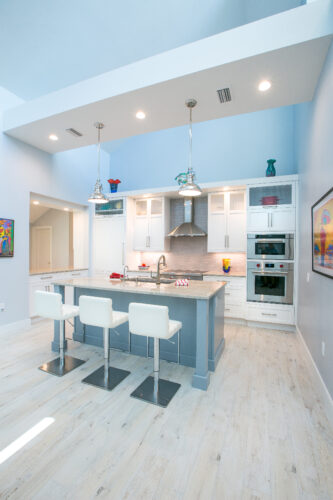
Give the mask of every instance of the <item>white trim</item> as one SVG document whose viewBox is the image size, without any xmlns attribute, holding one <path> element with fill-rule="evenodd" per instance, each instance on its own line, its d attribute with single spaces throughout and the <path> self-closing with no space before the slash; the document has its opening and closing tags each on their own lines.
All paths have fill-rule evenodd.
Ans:
<svg viewBox="0 0 333 500">
<path fill-rule="evenodd" d="M 265 177 L 241 179 L 237 179 L 226 181 L 222 181 L 203 183 L 199 182 L 201 188 L 205 193 L 214 192 L 220 188 L 232 188 L 236 187 L 239 189 L 245 189 L 247 186 L 261 184 L 282 184 L 299 180 L 299 174 L 291 174 L 289 175 L 285 175 L 270 177 Z M 124 197 L 140 197 L 143 195 L 155 196 L 168 195 L 172 196 L 178 194 L 179 186 L 175 184 L 171 186 L 154 188 L 148 188 L 137 190 L 123 191 L 119 191 L 115 193 L 108 193 L 106 198 L 110 199 Z"/>
<path fill-rule="evenodd" d="M 312 364 L 320 382 L 323 389 L 323 394 L 325 395 L 325 399 L 328 404 L 326 407 L 329 412 L 331 421 L 333 421 L 333 400 L 324 381 L 314 360 L 309 349 L 299 328 L 297 324 L 296 327 L 296 332 L 300 339 L 306 353 L 307 353 L 308 357 Z"/>
<path fill-rule="evenodd" d="M 6 324 L 0 326 L 0 334 L 7 333 L 11 333 L 21 329 L 26 330 L 30 328 L 31 326 L 31 320 L 29 319 L 19 321 L 15 322 Z"/>
</svg>

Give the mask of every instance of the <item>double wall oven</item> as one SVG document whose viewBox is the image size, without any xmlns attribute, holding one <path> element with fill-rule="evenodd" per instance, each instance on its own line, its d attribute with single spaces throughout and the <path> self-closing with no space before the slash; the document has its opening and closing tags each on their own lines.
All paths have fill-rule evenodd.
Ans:
<svg viewBox="0 0 333 500">
<path fill-rule="evenodd" d="M 247 243 L 247 300 L 255 302 L 263 302 L 283 304 L 293 304 L 294 276 L 294 262 L 286 262 L 294 259 L 294 234 L 248 234 Z"/>
</svg>

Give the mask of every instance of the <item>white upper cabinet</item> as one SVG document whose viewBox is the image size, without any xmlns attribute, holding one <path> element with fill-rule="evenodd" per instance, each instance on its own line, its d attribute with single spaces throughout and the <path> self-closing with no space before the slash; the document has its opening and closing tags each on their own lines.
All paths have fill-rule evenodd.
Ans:
<svg viewBox="0 0 333 500">
<path fill-rule="evenodd" d="M 169 200 L 165 198 L 160 197 L 156 198 L 152 198 L 136 199 L 135 204 L 134 231 L 133 250 L 140 251 L 154 252 L 159 251 L 166 251 L 169 247 L 169 241 L 166 237 L 169 230 Z"/>
<path fill-rule="evenodd" d="M 295 231 L 295 218 L 296 214 L 295 203 L 295 182 L 276 184 L 270 183 L 248 187 L 248 205 L 247 232 L 255 232 L 262 231 L 264 232 Z"/>
<path fill-rule="evenodd" d="M 214 193 L 208 195 L 208 233 L 207 252 L 242 252 L 246 251 L 246 214 L 245 191 L 232 191 L 228 192 Z"/>
</svg>

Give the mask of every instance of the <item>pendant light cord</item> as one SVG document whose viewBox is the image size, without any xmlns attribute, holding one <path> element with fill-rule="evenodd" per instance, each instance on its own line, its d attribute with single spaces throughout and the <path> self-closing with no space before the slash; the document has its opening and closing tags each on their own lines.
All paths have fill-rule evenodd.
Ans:
<svg viewBox="0 0 333 500">
<path fill-rule="evenodd" d="M 189 172 L 192 172 L 192 108 L 190 108 L 190 114 L 189 133 Z"/>
<path fill-rule="evenodd" d="M 97 181 L 100 182 L 100 127 L 98 127 L 98 160 L 97 177 Z"/>
</svg>

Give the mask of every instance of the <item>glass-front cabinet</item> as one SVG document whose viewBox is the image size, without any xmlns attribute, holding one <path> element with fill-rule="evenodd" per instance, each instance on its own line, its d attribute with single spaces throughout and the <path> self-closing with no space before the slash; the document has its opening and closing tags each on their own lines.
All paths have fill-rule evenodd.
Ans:
<svg viewBox="0 0 333 500">
<path fill-rule="evenodd" d="M 165 238 L 168 230 L 169 206 L 168 200 L 162 197 L 158 197 L 156 198 L 145 198 L 135 200 L 135 210 L 134 233 L 133 250 L 151 252 L 168 250 L 168 240 Z"/>
<path fill-rule="evenodd" d="M 270 183 L 258 185 L 248 186 L 247 191 L 248 208 L 247 227 L 247 232 L 266 231 L 264 232 L 289 231 L 295 231 L 295 182 L 289 182 L 287 183 Z"/>
<path fill-rule="evenodd" d="M 208 229 L 207 252 L 242 252 L 246 250 L 246 213 L 245 190 L 214 193 L 208 195 Z"/>
</svg>

